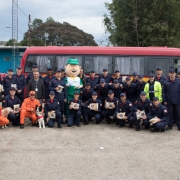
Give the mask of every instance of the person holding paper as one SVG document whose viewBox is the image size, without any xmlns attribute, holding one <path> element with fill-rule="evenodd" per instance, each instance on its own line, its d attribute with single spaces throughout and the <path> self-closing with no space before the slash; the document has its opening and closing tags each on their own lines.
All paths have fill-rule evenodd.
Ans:
<svg viewBox="0 0 180 180">
<path fill-rule="evenodd" d="M 20 117 L 19 114 L 19 110 L 21 109 L 17 108 L 16 111 L 14 107 L 15 105 L 19 105 L 20 107 L 21 102 L 19 98 L 16 95 L 15 97 L 16 89 L 13 87 L 11 87 L 10 91 L 10 95 L 5 96 L 4 101 L 3 99 L 2 107 L 5 108 L 9 107 L 13 109 L 14 110 L 13 114 L 11 111 L 9 114 L 7 118 L 10 122 L 11 121 L 13 126 L 19 126 Z"/>
</svg>

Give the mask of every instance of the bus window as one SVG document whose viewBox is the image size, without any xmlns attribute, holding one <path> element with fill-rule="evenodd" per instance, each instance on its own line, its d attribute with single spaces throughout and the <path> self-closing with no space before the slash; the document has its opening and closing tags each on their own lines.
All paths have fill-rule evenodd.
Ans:
<svg viewBox="0 0 180 180">
<path fill-rule="evenodd" d="M 104 68 L 107 68 L 108 71 L 111 75 L 112 71 L 112 56 L 85 56 L 84 69 L 84 73 L 90 73 L 91 70 L 94 70 L 97 74 L 101 74 Z"/>
<path fill-rule="evenodd" d="M 80 66 L 82 66 L 82 56 L 76 56 L 78 55 L 74 56 L 70 55 L 72 56 L 56 56 L 56 63 L 55 67 L 56 69 L 55 70 L 62 68 L 64 68 L 66 66 L 68 59 L 78 59 L 79 61 Z"/>
<path fill-rule="evenodd" d="M 40 56 L 35 56 L 34 64 L 37 64 L 38 70 L 39 68 L 39 72 L 46 72 L 48 67 L 49 67 L 53 68 L 54 66 L 54 56 L 52 55 L 46 55 L 42 56 L 44 55 L 38 55 Z"/>
<path fill-rule="evenodd" d="M 118 69 L 121 73 L 122 74 L 130 74 L 130 75 L 134 72 L 136 72 L 138 74 L 144 75 L 144 57 L 115 57 L 115 70 Z"/>
<path fill-rule="evenodd" d="M 31 72 L 32 70 L 32 69 L 34 62 L 35 56 L 28 56 L 25 66 L 25 72 Z"/>
<path fill-rule="evenodd" d="M 148 64 L 149 64 L 148 68 L 148 72 L 145 73 L 149 74 L 147 73 L 152 72 L 155 74 L 156 72 L 157 67 L 161 67 L 163 72 L 163 75 L 167 75 L 169 71 L 170 65 L 170 58 L 166 57 L 149 57 L 148 60 Z"/>
<path fill-rule="evenodd" d="M 178 59 L 174 59 L 174 68 L 176 73 L 180 72 L 180 58 Z M 173 68 L 173 67 L 172 66 L 172 68 Z"/>
</svg>

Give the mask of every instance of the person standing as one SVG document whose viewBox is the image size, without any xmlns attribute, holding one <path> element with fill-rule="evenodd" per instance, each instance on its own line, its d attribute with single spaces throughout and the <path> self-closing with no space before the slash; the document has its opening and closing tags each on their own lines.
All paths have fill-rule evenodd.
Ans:
<svg viewBox="0 0 180 180">
<path fill-rule="evenodd" d="M 169 119 L 168 128 L 167 126 L 166 130 L 171 130 L 173 125 L 173 122 L 176 121 L 176 125 L 177 125 L 179 132 L 180 130 L 180 81 L 177 77 L 176 79 L 176 74 L 174 69 L 170 69 L 169 72 L 169 79 L 164 83 L 163 90 L 163 100 L 165 106 L 166 104 L 168 111 L 169 115 Z"/>
<path fill-rule="evenodd" d="M 156 81 L 160 82 L 162 87 L 163 87 L 164 84 L 167 79 L 166 77 L 162 75 L 163 72 L 161 67 L 158 67 L 156 70 L 156 74 L 155 81 Z"/>
<path fill-rule="evenodd" d="M 139 82 L 138 77 L 136 72 L 133 72 L 132 75 L 132 83 L 136 84 L 136 86 Z"/>
<path fill-rule="evenodd" d="M 86 80 L 86 76 L 87 75 L 83 74 L 83 69 L 81 67 L 80 72 L 81 73 L 77 76 L 80 78 L 82 82 L 83 86 L 81 89 L 81 91 L 84 87 L 85 89 Z"/>
<path fill-rule="evenodd" d="M 4 97 L 8 95 L 9 95 L 11 87 L 14 85 L 18 86 L 17 85 L 16 79 L 13 77 L 13 69 L 10 68 L 8 71 L 8 72 L 7 76 L 3 79 L 3 84 L 2 82 L 4 89 Z"/>
<path fill-rule="evenodd" d="M 26 81 L 25 76 L 21 73 L 22 71 L 21 65 L 20 67 L 19 65 L 16 69 L 16 74 L 13 75 L 16 80 L 17 84 L 17 87 L 16 96 L 20 99 L 21 103 L 24 101 L 24 90 L 26 86 Z"/>
<path fill-rule="evenodd" d="M 154 97 L 158 97 L 158 98 L 162 103 L 162 88 L 161 84 L 157 81 L 155 81 L 155 79 L 154 74 L 150 73 L 152 74 L 149 74 L 149 80 L 146 84 L 144 88 L 144 90 L 146 93 L 146 97 L 152 101 Z"/>
<path fill-rule="evenodd" d="M 103 79 L 105 80 L 105 83 L 109 83 L 113 81 L 112 77 L 109 75 L 108 74 L 108 70 L 105 68 L 104 68 L 102 73 L 99 77 L 98 83 L 100 84 L 100 80 Z"/>
<path fill-rule="evenodd" d="M 115 79 L 116 80 L 117 80 L 119 84 L 122 84 L 122 78 L 119 70 L 115 70 L 115 77 L 113 79 L 113 83 Z"/>
<path fill-rule="evenodd" d="M 95 88 L 95 87 L 98 83 L 99 78 L 95 76 L 95 72 L 96 71 L 92 70 L 90 72 L 90 77 L 87 77 L 86 80 L 87 83 L 90 83 L 91 87 L 91 88 Z"/>
<path fill-rule="evenodd" d="M 41 105 L 43 101 L 44 103 L 45 99 L 45 89 L 44 82 L 41 78 L 40 80 L 39 72 L 38 71 L 34 71 L 33 74 L 33 78 L 29 80 L 27 87 L 27 93 L 28 95 L 30 91 L 35 91 L 36 93 L 36 99 L 40 100 Z"/>
<path fill-rule="evenodd" d="M 138 81 L 139 81 L 137 85 L 137 96 L 139 99 L 140 96 L 140 94 L 143 90 L 144 92 L 144 86 L 145 88 L 146 83 L 147 82 L 143 81 L 143 76 L 142 75 L 138 75 Z"/>
<path fill-rule="evenodd" d="M 49 84 L 51 80 L 55 78 L 55 76 L 53 76 L 53 72 L 51 67 L 48 67 L 47 70 L 47 75 L 43 77 L 43 79 L 45 87 L 45 99 L 49 99 L 49 92 L 50 92 L 49 88 Z"/>
</svg>

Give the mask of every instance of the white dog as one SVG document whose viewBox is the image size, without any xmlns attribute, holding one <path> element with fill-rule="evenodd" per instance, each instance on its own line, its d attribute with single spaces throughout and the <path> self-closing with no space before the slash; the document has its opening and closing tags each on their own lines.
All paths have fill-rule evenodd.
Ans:
<svg viewBox="0 0 180 180">
<path fill-rule="evenodd" d="M 12 113 L 13 111 L 13 109 L 9 107 L 2 109 L 1 112 L 1 116 L 5 117 L 6 119 L 11 111 Z M 3 125 L 2 128 L 2 129 L 7 128 L 7 125 Z"/>
<path fill-rule="evenodd" d="M 43 127 L 44 129 L 45 127 L 44 118 L 44 114 L 42 110 L 42 106 L 38 107 L 36 107 L 36 113 L 38 117 L 39 128 Z"/>
</svg>

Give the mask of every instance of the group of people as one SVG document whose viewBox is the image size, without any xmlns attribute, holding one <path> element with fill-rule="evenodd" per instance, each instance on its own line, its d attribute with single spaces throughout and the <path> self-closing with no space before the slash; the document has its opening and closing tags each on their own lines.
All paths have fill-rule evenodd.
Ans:
<svg viewBox="0 0 180 180">
<path fill-rule="evenodd" d="M 88 125 L 92 121 L 91 118 L 94 117 L 97 125 L 104 119 L 105 119 L 108 125 L 114 122 L 120 127 L 126 126 L 124 125 L 129 123 L 129 128 L 133 128 L 134 125 L 136 131 L 140 130 L 141 125 L 148 129 L 152 126 L 151 132 L 163 132 L 166 130 L 172 130 L 173 124 L 177 125 L 178 130 L 180 130 L 180 79 L 179 81 L 180 72 L 177 77 L 174 69 L 170 69 L 168 77 L 163 76 L 161 67 L 157 67 L 156 74 L 149 74 L 149 80 L 145 82 L 142 75 L 137 75 L 137 73 L 133 73 L 131 78 L 128 76 L 123 80 L 120 73 L 117 69 L 113 76 L 109 76 L 107 68 L 103 69 L 102 75 L 97 76 L 94 70 L 90 70 L 90 74 L 87 78 L 83 73 L 83 69 L 81 69 L 79 75 L 78 75 L 82 82 L 82 86 L 76 87 L 77 91 L 71 91 L 74 93 L 69 95 L 66 88 L 70 87 L 71 82 L 67 82 L 67 80 L 64 68 L 58 69 L 54 75 L 51 67 L 47 68 L 47 73 L 43 78 L 40 74 L 36 65 L 34 65 L 31 72 L 26 79 L 21 72 L 22 70 L 20 66 L 16 68 L 16 74 L 13 74 L 13 70 L 9 68 L 7 75 L 0 83 L 3 88 L 1 92 L 2 99 L 2 108 L 9 107 L 13 109 L 15 104 L 20 104 L 20 108 L 18 113 L 10 112 L 7 117 L 0 116 L 0 125 L 7 124 L 7 120 L 11 121 L 13 126 L 20 126 L 21 129 L 24 128 L 24 119 L 28 116 L 31 120 L 33 126 L 36 126 L 37 118 L 36 111 L 36 107 L 41 106 L 44 102 L 44 118 L 48 127 L 54 127 L 56 121 L 58 128 L 62 128 L 62 124 L 67 123 L 68 128 L 74 125 L 81 126 L 80 123 L 82 121 L 84 125 Z M 137 113 L 144 111 L 144 115 L 137 119 Z M 26 86 L 28 97 L 24 99 L 24 92 Z M 53 117 L 49 116 L 49 112 L 54 113 Z"/>
</svg>

